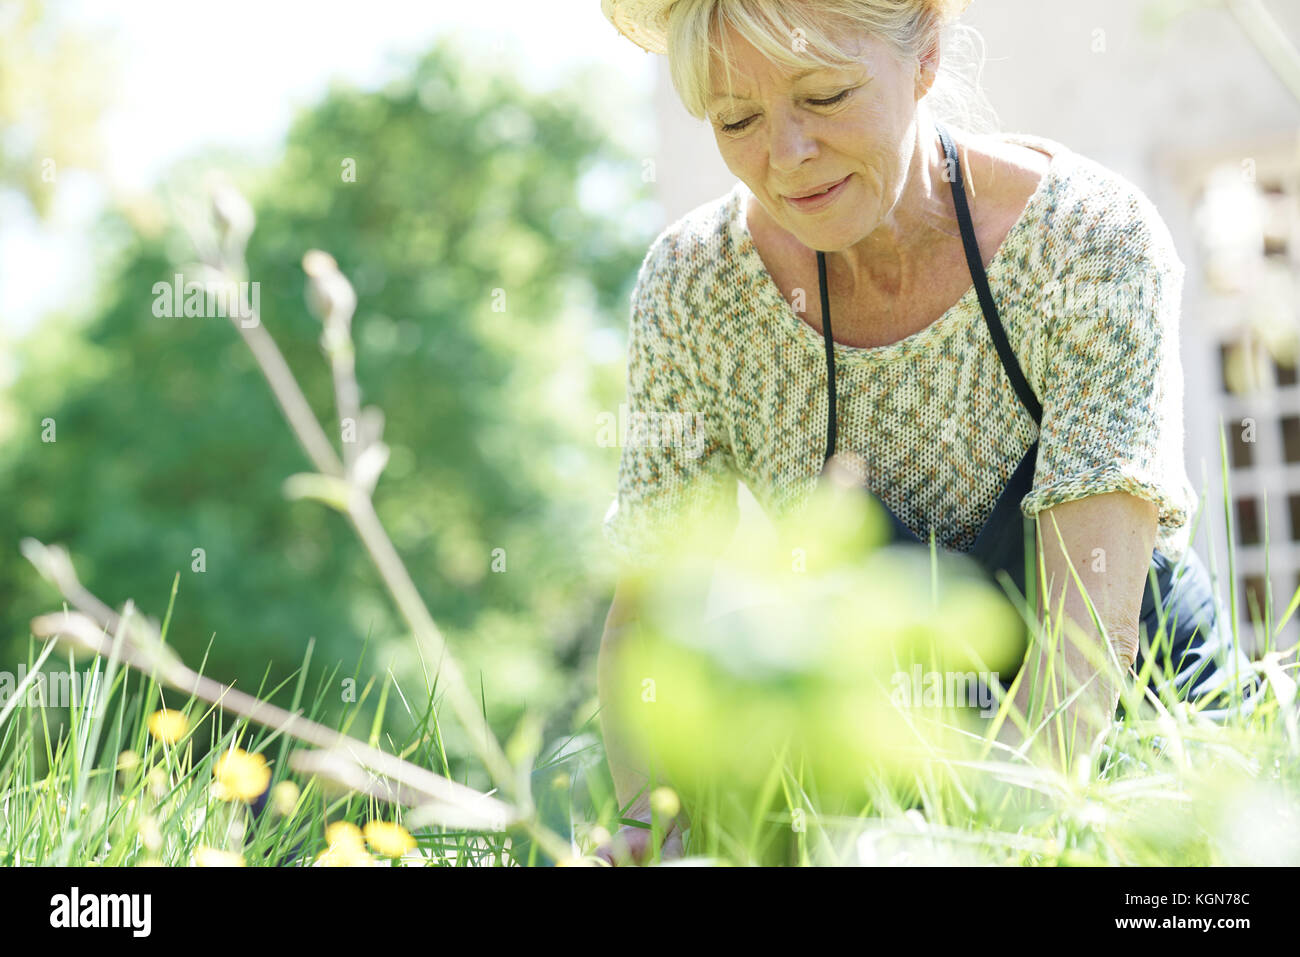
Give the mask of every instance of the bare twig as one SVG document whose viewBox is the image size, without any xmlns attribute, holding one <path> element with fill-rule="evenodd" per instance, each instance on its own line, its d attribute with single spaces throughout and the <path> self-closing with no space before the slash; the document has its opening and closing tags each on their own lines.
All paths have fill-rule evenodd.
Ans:
<svg viewBox="0 0 1300 957">
<path fill-rule="evenodd" d="M 329 728 L 191 671 L 161 641 L 151 623 L 137 615 L 118 616 L 83 589 L 71 573 L 71 566 L 60 548 L 47 548 L 31 538 L 23 540 L 23 550 L 44 575 L 53 567 L 72 585 L 64 597 L 89 596 L 88 604 L 108 613 L 102 623 L 83 612 L 60 612 L 36 617 L 30 625 L 34 636 L 78 647 L 152 675 L 173 688 L 323 750 L 316 752 L 294 752 L 289 763 L 297 770 L 318 774 L 374 797 L 411 807 L 421 826 L 436 824 L 446 827 L 504 831 L 514 824 L 523 827 L 557 862 L 573 856 L 568 842 L 510 805 Z M 124 636 L 116 652 L 104 626 L 110 622 Z M 395 783 L 378 778 L 373 771 Z"/>
<path fill-rule="evenodd" d="M 491 778 L 525 816 L 531 813 L 532 798 L 526 772 L 516 773 L 490 728 L 454 659 L 448 654 L 445 641 L 374 510 L 370 497 L 373 480 L 361 485 L 352 471 L 341 463 L 257 311 L 245 302 L 237 315 L 231 315 L 231 321 L 248 344 L 298 440 L 322 475 L 341 481 L 344 508 L 414 636 L 423 658 L 432 658 L 446 689 L 447 700 Z M 341 417 L 356 411 L 358 391 L 353 376 L 349 322 L 356 301 L 350 286 L 328 254 L 314 251 L 304 259 L 309 276 L 308 299 L 314 311 L 325 318 L 324 342 L 332 362 Z M 229 281 L 245 272 L 242 242 L 252 230 L 250 209 L 235 243 L 224 241 L 217 247 L 208 247 L 204 267 Z M 225 225 L 214 195 L 214 205 L 219 232 Z M 228 191 L 221 193 L 227 206 L 235 205 Z M 339 384 L 339 377 L 350 380 Z"/>
<path fill-rule="evenodd" d="M 298 756 L 297 760 L 328 768 L 342 780 L 360 781 L 357 770 L 339 767 L 347 759 L 382 772 L 402 784 L 428 795 L 431 800 L 419 809 L 430 819 L 439 819 L 451 808 L 462 811 L 474 799 L 495 801 L 493 822 L 512 815 L 557 862 L 572 857 L 567 843 L 537 822 L 526 761 L 514 769 L 488 724 L 415 585 L 374 510 L 371 493 L 387 459 L 387 449 L 379 440 L 383 416 L 375 409 L 360 410 L 360 391 L 356 381 L 351 321 L 356 304 L 355 292 L 330 255 L 313 249 L 302 262 L 309 279 L 306 299 L 323 324 L 322 346 L 331 364 L 340 427 L 352 424 L 354 441 L 343 440 L 343 460 L 338 456 L 256 310 L 243 298 L 230 318 L 252 352 L 299 443 L 319 474 L 294 476 L 290 489 L 308 493 L 342 510 L 348 516 L 414 636 L 426 667 L 430 657 L 445 687 L 447 700 L 490 776 L 511 803 L 490 799 L 438 776 L 191 672 L 173 656 L 164 666 L 180 688 L 240 712 L 251 720 L 270 721 L 293 735 L 332 752 L 332 758 Z M 213 190 L 212 209 L 219 243 L 197 245 L 204 271 L 226 281 L 245 275 L 244 246 L 255 225 L 252 209 L 233 187 L 223 184 Z M 37 620 L 51 636 L 61 628 L 86 627 L 52 615 Z M 154 650 L 163 662 L 164 645 L 157 640 Z M 100 606 L 100 617 L 107 622 L 112 612 Z"/>
<path fill-rule="evenodd" d="M 119 623 L 126 622 L 129 638 L 122 643 L 117 658 L 139 671 L 156 675 L 164 684 L 306 743 L 347 756 L 357 765 L 371 768 L 405 787 L 403 804 L 413 805 L 431 801 L 448 805 L 477 820 L 480 826 L 501 831 L 519 819 L 518 811 L 503 802 L 414 765 L 311 720 L 192 671 L 174 656 L 168 658 L 151 653 L 147 646 L 154 643 L 148 637 L 141 643 L 141 625 L 137 618 L 117 618 Z M 57 612 L 32 619 L 31 632 L 39 638 L 69 643 L 106 658 L 112 658 L 112 642 L 102 625 L 81 612 Z M 424 800 L 410 799 L 417 794 Z"/>
</svg>

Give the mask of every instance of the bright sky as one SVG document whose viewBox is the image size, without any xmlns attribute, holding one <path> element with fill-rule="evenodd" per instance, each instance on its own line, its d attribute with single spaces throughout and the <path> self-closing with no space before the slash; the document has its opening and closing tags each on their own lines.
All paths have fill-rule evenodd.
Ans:
<svg viewBox="0 0 1300 957">
<path fill-rule="evenodd" d="M 379 87 L 399 73 L 395 60 L 414 57 L 447 34 L 479 50 L 490 63 L 510 65 L 528 86 L 545 90 L 583 62 L 604 63 L 626 91 L 648 98 L 653 78 L 653 58 L 619 35 L 600 13 L 599 0 L 366 0 L 362 3 L 338 0 L 224 0 L 219 4 L 172 0 L 140 0 L 112 5 L 92 0 L 69 0 L 65 5 L 118 55 L 120 84 L 103 128 L 110 177 L 126 187 L 146 190 L 168 163 L 212 144 L 245 146 L 251 154 L 273 158 L 295 109 L 318 100 L 334 75 L 371 89 Z M 0 332 L 19 336 L 52 307 L 84 307 L 94 286 L 89 229 L 104 197 L 99 183 L 60 171 L 59 200 L 52 223 L 41 227 L 19 202 L 0 196 Z M 615 83 L 592 96 L 621 96 Z"/>
</svg>

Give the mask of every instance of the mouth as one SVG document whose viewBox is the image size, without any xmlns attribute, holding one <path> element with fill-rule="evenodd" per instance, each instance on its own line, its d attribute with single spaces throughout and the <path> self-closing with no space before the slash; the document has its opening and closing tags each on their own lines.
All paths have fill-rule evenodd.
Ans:
<svg viewBox="0 0 1300 957">
<path fill-rule="evenodd" d="M 820 207 L 830 203 L 842 192 L 852 175 L 850 174 L 839 181 L 826 185 L 818 190 L 799 197 L 791 196 L 785 196 L 786 200 L 797 209 L 808 210 Z"/>
</svg>

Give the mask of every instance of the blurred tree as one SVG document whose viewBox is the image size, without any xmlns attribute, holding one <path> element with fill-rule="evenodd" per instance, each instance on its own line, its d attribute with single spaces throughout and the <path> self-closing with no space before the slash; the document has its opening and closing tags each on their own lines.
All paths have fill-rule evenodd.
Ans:
<svg viewBox="0 0 1300 957">
<path fill-rule="evenodd" d="M 67 168 L 97 170 L 102 160 L 102 145 L 97 128 L 111 84 L 104 82 L 110 70 L 103 48 L 83 31 L 68 26 L 59 8 L 38 0 L 6 0 L 0 7 L 0 130 L 0 186 L 22 194 L 42 219 L 49 214 L 60 172 Z"/>
<path fill-rule="evenodd" d="M 596 447 L 595 415 L 622 399 L 621 355 L 595 368 L 587 350 L 599 325 L 625 326 L 626 293 L 650 238 L 582 207 L 578 187 L 590 172 L 624 183 L 629 208 L 648 201 L 637 163 L 620 154 L 581 105 L 585 81 L 537 96 L 439 46 L 382 93 L 337 87 L 294 123 L 279 167 L 263 174 L 238 174 L 258 213 L 247 256 L 265 322 L 329 432 L 337 420 L 318 324 L 305 307 L 302 254 L 312 247 L 332 252 L 359 295 L 354 326 L 362 401 L 382 408 L 393 459 L 375 494 L 378 511 L 473 683 L 481 672 L 490 720 L 507 730 L 524 706 L 547 709 L 594 688 L 594 678 L 568 682 L 566 668 L 594 650 L 608 596 L 599 563 L 599 523 L 612 486 L 618 450 Z M 170 641 L 195 665 L 208 653 L 206 672 L 248 688 L 289 675 L 316 637 L 315 661 L 359 680 L 391 667 L 407 680 L 420 673 L 383 588 L 344 518 L 315 503 L 284 501 L 281 482 L 308 466 L 241 339 L 226 318 L 156 318 L 153 284 L 168 282 L 192 254 L 177 228 L 153 236 L 125 213 L 109 217 L 102 229 L 125 249 L 88 325 L 50 319 L 22 346 L 22 377 L 12 391 L 24 421 L 0 455 L 0 583 L 0 607 L 12 661 L 24 654 L 28 620 L 54 600 L 17 552 L 22 535 L 67 545 L 88 587 L 111 602 L 129 597 L 161 616 L 175 572 L 182 574 Z M 178 167 L 163 189 L 175 196 L 197 196 L 198 164 Z M 367 634 L 377 638 L 381 655 L 355 670 Z M 57 442 L 42 441 L 42 421 L 55 423 Z"/>
</svg>

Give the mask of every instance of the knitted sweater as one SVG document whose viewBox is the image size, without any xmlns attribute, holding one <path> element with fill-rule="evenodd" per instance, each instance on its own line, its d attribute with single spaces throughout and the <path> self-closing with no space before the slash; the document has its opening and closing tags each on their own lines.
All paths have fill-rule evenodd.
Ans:
<svg viewBox="0 0 1300 957">
<path fill-rule="evenodd" d="M 1042 149 L 1053 157 L 1048 171 L 986 271 L 1003 326 L 1026 378 L 1043 407 L 1041 430 L 1021 404 L 999 361 L 973 286 L 938 321 L 899 341 L 879 347 L 836 345 L 839 450 L 861 453 L 866 484 L 922 539 L 967 552 L 1019 461 L 1036 438 L 1040 442 L 1032 490 L 1019 504 L 1028 517 L 1061 503 L 1111 491 L 1125 491 L 1158 505 L 1157 547 L 1175 561 L 1183 556 L 1197 499 L 1183 462 L 1183 380 L 1178 348 L 1178 325 L 1184 269 L 1167 228 L 1148 198 L 1122 176 L 1050 139 L 1006 133 L 1003 139 Z M 697 208 L 663 230 L 648 250 L 633 291 L 627 369 L 629 418 L 634 426 L 623 439 L 616 494 L 605 515 L 604 534 L 619 561 L 637 565 L 660 554 L 680 524 L 707 512 L 733 532 L 738 517 L 737 480 L 743 481 L 771 519 L 790 516 L 805 505 L 822 468 L 826 440 L 827 384 L 824 338 L 787 303 L 757 252 L 744 215 L 751 191 L 739 180 L 729 193 Z"/>
</svg>

